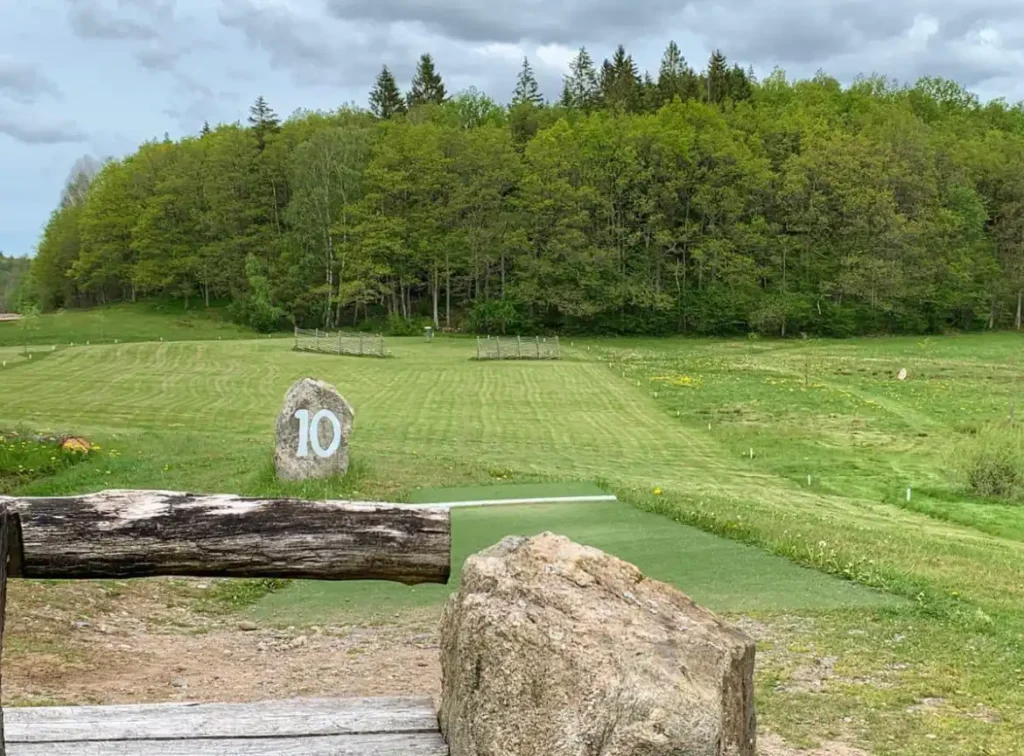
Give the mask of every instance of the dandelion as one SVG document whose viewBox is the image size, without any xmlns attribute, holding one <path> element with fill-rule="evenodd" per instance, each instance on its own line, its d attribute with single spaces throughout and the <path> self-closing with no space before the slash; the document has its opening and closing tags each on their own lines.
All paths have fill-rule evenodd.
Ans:
<svg viewBox="0 0 1024 756">
<path fill-rule="evenodd" d="M 652 493 L 657 496 L 658 496 L 662 494 L 662 489 L 659 487 L 655 487 Z"/>
</svg>

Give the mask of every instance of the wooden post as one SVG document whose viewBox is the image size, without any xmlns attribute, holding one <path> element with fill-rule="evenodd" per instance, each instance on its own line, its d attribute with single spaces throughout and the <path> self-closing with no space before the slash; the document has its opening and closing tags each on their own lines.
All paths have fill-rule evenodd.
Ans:
<svg viewBox="0 0 1024 756">
<path fill-rule="evenodd" d="M 540 359 L 541 355 L 540 348 L 540 341 L 539 336 L 535 336 L 536 348 L 536 355 L 537 359 Z"/>
<path fill-rule="evenodd" d="M 500 342 L 500 336 L 498 336 L 497 338 L 496 336 L 497 353 L 497 357 L 500 361 L 501 357 Z"/>
<path fill-rule="evenodd" d="M 0 501 L 0 662 L 2 662 L 3 636 L 5 621 L 7 571 L 9 544 L 9 520 L 13 519 L 9 513 L 7 505 Z M 0 756 L 6 756 L 5 740 L 4 735 L 2 702 L 0 702 Z M 2 667 L 0 667 L 0 685 L 2 685 Z"/>
<path fill-rule="evenodd" d="M 27 498 L 0 497 L 0 506 L 8 505 L 17 516 L 22 536 L 10 572 L 15 577 L 50 579 L 91 579 L 169 576 L 323 579 L 332 580 L 368 579 L 397 581 L 408 584 L 447 582 L 450 571 L 451 528 L 449 511 L 437 508 L 415 508 L 361 502 L 284 499 L 251 499 L 228 495 L 201 495 L 164 491 L 116 490 L 73 497 Z"/>
<path fill-rule="evenodd" d="M 320 339 L 319 332 L 318 328 L 315 328 L 315 338 L 314 347 L 317 352 L 321 351 L 320 350 Z"/>
<path fill-rule="evenodd" d="M 560 343 L 559 338 L 557 335 L 554 337 L 555 341 L 555 358 L 560 360 Z"/>
<path fill-rule="evenodd" d="M 523 358 L 522 357 L 521 343 L 521 339 L 520 335 L 517 334 L 517 354 L 519 359 Z"/>
<path fill-rule="evenodd" d="M 386 352 L 384 344 L 383 335 L 379 334 L 378 336 L 380 349 L 380 357 L 386 357 Z"/>
<path fill-rule="evenodd" d="M 476 338 L 476 354 L 478 361 L 480 358 L 480 339 L 478 335 Z"/>
<path fill-rule="evenodd" d="M 360 333 L 359 350 L 359 354 L 362 355 L 364 354 L 364 334 Z"/>
<path fill-rule="evenodd" d="M 299 344 L 298 331 L 297 325 L 294 329 L 295 349 L 298 349 Z"/>
</svg>

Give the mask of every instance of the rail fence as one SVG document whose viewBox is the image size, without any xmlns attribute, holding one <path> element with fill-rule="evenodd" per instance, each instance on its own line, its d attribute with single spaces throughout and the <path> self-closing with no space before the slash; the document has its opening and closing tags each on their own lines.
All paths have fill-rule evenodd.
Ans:
<svg viewBox="0 0 1024 756">
<path fill-rule="evenodd" d="M 489 336 L 484 338 L 477 337 L 477 348 L 476 359 L 482 360 L 493 359 L 560 359 L 560 344 L 557 336 L 550 338 L 536 336 L 532 337 L 495 337 Z"/>
<path fill-rule="evenodd" d="M 386 357 L 390 355 L 385 346 L 383 337 L 378 335 L 338 332 L 332 333 L 327 331 L 311 330 L 295 328 L 295 349 L 301 351 L 346 355 L 380 357 Z"/>
</svg>

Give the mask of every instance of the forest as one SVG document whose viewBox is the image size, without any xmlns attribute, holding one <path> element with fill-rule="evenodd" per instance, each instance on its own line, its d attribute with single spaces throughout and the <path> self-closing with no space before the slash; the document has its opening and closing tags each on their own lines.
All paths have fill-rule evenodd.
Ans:
<svg viewBox="0 0 1024 756">
<path fill-rule="evenodd" d="M 331 112 L 299 111 L 282 120 L 260 96 L 247 122 L 202 127 L 194 136 L 145 142 L 134 154 L 74 174 L 42 234 L 31 270 L 31 293 L 44 311 L 158 296 L 183 301 L 188 308 L 227 303 L 234 318 L 263 331 L 286 326 L 368 328 L 410 333 L 429 322 L 442 329 L 500 333 L 544 332 L 826 335 L 1020 328 L 1024 287 L 1024 105 L 986 102 L 948 79 L 923 78 L 910 86 L 873 75 L 844 86 L 825 73 L 793 82 L 779 69 L 761 80 L 717 51 L 698 72 L 671 42 L 655 76 L 641 72 L 622 46 L 599 65 L 583 47 L 572 61 L 560 97 L 546 101 L 526 59 L 507 105 L 474 89 L 450 94 L 430 55 L 421 56 L 410 91 L 402 93 L 387 66 L 380 70 L 366 109 L 347 107 Z"/>
<path fill-rule="evenodd" d="M 30 284 L 28 275 L 31 261 L 27 258 L 7 257 L 0 251 L 0 314 L 19 310 L 24 299 L 31 295 L 27 289 Z"/>
</svg>

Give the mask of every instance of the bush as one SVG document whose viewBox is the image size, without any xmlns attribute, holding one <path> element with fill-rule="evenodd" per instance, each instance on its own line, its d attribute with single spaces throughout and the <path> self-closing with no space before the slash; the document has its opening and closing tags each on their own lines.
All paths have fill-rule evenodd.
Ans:
<svg viewBox="0 0 1024 756">
<path fill-rule="evenodd" d="M 967 491 L 980 496 L 1008 499 L 1021 497 L 1024 493 L 1024 429 L 1004 423 L 989 423 L 954 446 L 950 461 L 950 467 L 959 482 Z"/>
</svg>

